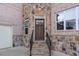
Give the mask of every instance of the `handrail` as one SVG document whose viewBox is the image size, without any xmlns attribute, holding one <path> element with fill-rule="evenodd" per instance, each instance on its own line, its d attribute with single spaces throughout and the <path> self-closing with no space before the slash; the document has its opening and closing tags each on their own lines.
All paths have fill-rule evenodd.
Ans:
<svg viewBox="0 0 79 59">
<path fill-rule="evenodd" d="M 30 41 L 30 56 L 33 54 L 31 52 L 32 52 L 33 40 L 33 30 L 31 36 Z"/>
<path fill-rule="evenodd" d="M 46 43 L 48 47 L 49 51 L 49 56 L 51 56 L 51 41 L 49 36 L 47 32 L 46 33 Z"/>
</svg>

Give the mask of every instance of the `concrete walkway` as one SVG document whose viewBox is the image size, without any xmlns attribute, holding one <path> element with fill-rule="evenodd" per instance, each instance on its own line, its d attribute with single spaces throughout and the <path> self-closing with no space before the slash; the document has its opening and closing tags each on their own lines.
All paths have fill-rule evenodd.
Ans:
<svg viewBox="0 0 79 59">
<path fill-rule="evenodd" d="M 26 48 L 22 46 L 23 47 L 17 47 L 11 48 L 1 49 L 0 52 L 0 56 L 26 56 L 27 54 L 27 49 Z"/>
<path fill-rule="evenodd" d="M 27 56 L 27 48 L 23 47 L 25 46 L 21 46 L 19 47 L 10 48 L 2 49 L 0 51 L 0 56 Z M 66 54 L 55 51 L 54 50 L 52 54 L 54 54 L 51 56 L 69 56 L 67 55 Z"/>
</svg>

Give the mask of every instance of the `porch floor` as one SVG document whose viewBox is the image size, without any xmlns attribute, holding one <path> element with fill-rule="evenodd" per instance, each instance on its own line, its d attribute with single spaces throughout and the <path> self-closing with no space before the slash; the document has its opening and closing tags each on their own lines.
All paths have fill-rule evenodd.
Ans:
<svg viewBox="0 0 79 59">
<path fill-rule="evenodd" d="M 27 56 L 27 48 L 23 47 L 25 46 L 20 46 L 20 47 L 8 48 L 4 49 L 0 49 L 0 56 Z M 65 54 L 60 52 L 54 51 L 52 54 L 52 56 L 69 56 Z"/>
</svg>

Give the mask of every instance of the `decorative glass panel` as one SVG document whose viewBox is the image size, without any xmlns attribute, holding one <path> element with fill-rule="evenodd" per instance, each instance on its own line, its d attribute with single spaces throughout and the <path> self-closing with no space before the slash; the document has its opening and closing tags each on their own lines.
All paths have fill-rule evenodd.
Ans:
<svg viewBox="0 0 79 59">
<path fill-rule="evenodd" d="M 27 20 L 24 21 L 24 26 L 25 34 L 28 34 L 28 31 L 29 21 Z"/>
<path fill-rule="evenodd" d="M 29 21 L 25 21 L 24 24 L 25 27 L 29 27 L 28 26 Z"/>
<path fill-rule="evenodd" d="M 40 19 L 36 20 L 36 24 L 39 24 L 37 25 L 41 24 L 40 25 L 43 24 L 44 21 L 42 20 L 38 20 Z"/>
</svg>

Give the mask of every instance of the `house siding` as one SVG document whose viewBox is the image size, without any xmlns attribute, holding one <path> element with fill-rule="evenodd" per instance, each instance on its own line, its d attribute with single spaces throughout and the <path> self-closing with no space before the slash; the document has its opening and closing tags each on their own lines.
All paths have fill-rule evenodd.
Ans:
<svg viewBox="0 0 79 59">
<path fill-rule="evenodd" d="M 12 26 L 13 27 L 13 43 L 15 43 L 15 40 L 17 42 L 17 40 L 21 40 L 23 38 L 17 38 L 18 37 L 22 37 L 23 33 L 23 16 L 22 18 L 23 13 L 23 9 L 22 4 L 18 4 L 14 3 L 13 4 L 9 3 L 5 3 L 4 5 L 4 3 L 0 3 L 0 25 L 5 25 Z M 14 39 L 15 38 L 16 36 L 16 39 Z M 16 43 L 19 44 L 20 44 L 20 43 Z"/>
</svg>

